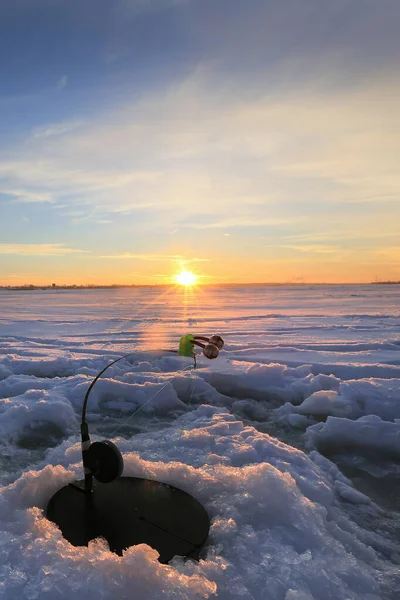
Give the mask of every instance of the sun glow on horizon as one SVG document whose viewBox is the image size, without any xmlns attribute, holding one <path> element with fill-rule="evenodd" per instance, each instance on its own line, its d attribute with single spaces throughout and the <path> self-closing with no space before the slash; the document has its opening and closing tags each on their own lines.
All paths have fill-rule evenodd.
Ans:
<svg viewBox="0 0 400 600">
<path fill-rule="evenodd" d="M 176 282 L 181 285 L 186 286 L 191 286 L 197 283 L 198 276 L 189 271 L 188 271 L 184 269 L 174 277 L 175 282 Z"/>
</svg>

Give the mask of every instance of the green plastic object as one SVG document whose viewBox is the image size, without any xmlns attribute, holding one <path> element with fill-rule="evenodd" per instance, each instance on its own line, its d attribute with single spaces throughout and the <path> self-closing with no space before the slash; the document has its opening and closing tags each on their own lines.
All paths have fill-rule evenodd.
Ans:
<svg viewBox="0 0 400 600">
<path fill-rule="evenodd" d="M 179 346 L 178 355 L 183 356 L 190 357 L 192 358 L 194 354 L 194 346 L 192 342 L 194 341 L 194 336 L 191 334 L 187 334 L 181 338 L 179 342 Z"/>
</svg>

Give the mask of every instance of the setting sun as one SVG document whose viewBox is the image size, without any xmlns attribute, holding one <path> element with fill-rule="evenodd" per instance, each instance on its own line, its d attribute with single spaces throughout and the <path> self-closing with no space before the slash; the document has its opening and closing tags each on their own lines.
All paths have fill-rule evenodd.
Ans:
<svg viewBox="0 0 400 600">
<path fill-rule="evenodd" d="M 177 274 L 174 279 L 179 284 L 185 286 L 190 286 L 195 284 L 197 280 L 197 276 L 191 272 L 182 269 L 181 273 Z"/>
</svg>

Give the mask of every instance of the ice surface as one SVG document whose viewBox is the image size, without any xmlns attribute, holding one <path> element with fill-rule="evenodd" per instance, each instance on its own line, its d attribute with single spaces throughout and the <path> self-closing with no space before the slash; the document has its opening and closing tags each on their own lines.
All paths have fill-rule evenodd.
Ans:
<svg viewBox="0 0 400 600">
<path fill-rule="evenodd" d="M 385 503 L 381 488 L 397 482 L 400 448 L 400 291 L 398 286 L 324 286 L 204 288 L 192 293 L 165 288 L 115 290 L 0 292 L 0 599 L 14 599 L 184 599 L 209 598 L 254 600 L 393 600 L 400 595 L 400 520 L 394 503 Z M 112 360 L 133 350 L 136 354 L 111 366 L 92 391 L 87 412 L 93 439 L 112 438 L 124 453 L 125 474 L 158 479 L 188 491 L 204 504 L 212 520 L 210 536 L 199 563 L 176 558 L 168 565 L 159 564 L 156 551 L 146 546 L 130 547 L 121 558 L 110 552 L 102 539 L 85 548 L 72 547 L 42 513 L 53 492 L 81 474 L 79 430 L 81 403 L 92 378 Z M 200 357 L 197 371 L 190 370 L 190 361 L 164 351 L 176 347 L 178 338 L 186 332 L 223 335 L 226 345 L 218 360 L 212 362 Z"/>
</svg>

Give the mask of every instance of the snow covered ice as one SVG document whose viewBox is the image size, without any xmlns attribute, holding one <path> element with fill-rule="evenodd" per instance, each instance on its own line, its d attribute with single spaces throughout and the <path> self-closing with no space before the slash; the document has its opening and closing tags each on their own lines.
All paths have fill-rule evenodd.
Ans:
<svg viewBox="0 0 400 600">
<path fill-rule="evenodd" d="M 400 286 L 310 286 L 198 288 L 192 292 L 167 288 L 11 292 L 0 290 L 0 486 L 0 598 L 5 600 L 112 599 L 186 599 L 209 598 L 251 600 L 393 600 L 400 597 Z M 112 366 L 93 389 L 87 412 L 93 439 L 113 438 L 125 457 L 124 475 L 158 479 L 187 491 L 203 503 L 211 518 L 210 536 L 199 563 L 177 557 L 167 565 L 159 564 L 156 551 L 145 545 L 131 547 L 120 557 L 110 552 L 104 539 L 95 540 L 87 547 L 73 548 L 43 513 L 52 493 L 82 474 L 79 435 L 80 410 L 89 382 L 106 364 L 131 350 L 135 355 Z M 223 335 L 226 345 L 216 362 L 200 357 L 196 371 L 187 368 L 191 361 L 158 350 L 176 347 L 178 338 L 186 333 Z M 144 409 L 131 419 L 130 415 L 142 405 Z"/>
</svg>

